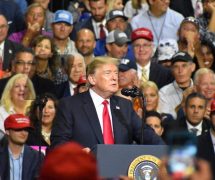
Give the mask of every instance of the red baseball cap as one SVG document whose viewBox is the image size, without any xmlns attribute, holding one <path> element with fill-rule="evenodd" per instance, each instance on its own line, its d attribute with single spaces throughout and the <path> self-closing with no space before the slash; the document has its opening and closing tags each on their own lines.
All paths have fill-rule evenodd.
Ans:
<svg viewBox="0 0 215 180">
<path fill-rule="evenodd" d="M 131 36 L 131 40 L 134 41 L 137 39 L 144 38 L 142 39 L 146 39 L 150 41 L 153 41 L 153 35 L 151 31 L 152 30 L 150 30 L 146 28 L 139 28 L 133 31 L 132 32 Z"/>
<path fill-rule="evenodd" d="M 17 129 L 32 128 L 31 124 L 30 123 L 30 119 L 26 116 L 22 114 L 12 114 L 8 116 L 4 122 L 4 125 L 5 129 Z"/>
<path fill-rule="evenodd" d="M 211 112 L 215 111 L 215 99 L 213 99 L 211 103 Z"/>
</svg>

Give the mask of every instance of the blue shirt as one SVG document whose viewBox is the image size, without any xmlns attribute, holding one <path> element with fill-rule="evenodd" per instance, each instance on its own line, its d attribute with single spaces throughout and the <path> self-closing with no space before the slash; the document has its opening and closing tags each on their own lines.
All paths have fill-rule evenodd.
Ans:
<svg viewBox="0 0 215 180">
<path fill-rule="evenodd" d="M 160 40 L 167 39 L 174 39 L 177 41 L 178 38 L 177 33 L 178 30 L 182 21 L 184 18 L 183 16 L 175 11 L 174 11 L 169 8 L 168 8 L 167 12 L 161 16 L 159 18 L 152 15 L 150 11 L 146 11 L 142 12 L 136 16 L 131 20 L 131 25 L 133 30 L 137 29 L 138 28 L 147 28 L 151 30 L 153 34 L 154 40 L 154 42 L 156 46 L 158 45 Z"/>
<path fill-rule="evenodd" d="M 18 158 L 14 158 L 12 153 L 9 147 L 8 148 L 9 153 L 10 167 L 10 180 L 22 180 L 22 167 L 23 161 L 24 145 L 23 148 Z"/>
</svg>

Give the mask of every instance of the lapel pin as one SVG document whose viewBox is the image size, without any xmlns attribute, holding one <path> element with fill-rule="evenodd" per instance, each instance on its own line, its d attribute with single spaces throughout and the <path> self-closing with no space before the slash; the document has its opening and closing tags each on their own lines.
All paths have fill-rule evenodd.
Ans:
<svg viewBox="0 0 215 180">
<path fill-rule="evenodd" d="M 9 49 L 9 53 L 12 54 L 12 51 L 13 50 Z"/>
<path fill-rule="evenodd" d="M 118 106 L 116 106 L 116 109 L 120 109 L 120 107 Z"/>
</svg>

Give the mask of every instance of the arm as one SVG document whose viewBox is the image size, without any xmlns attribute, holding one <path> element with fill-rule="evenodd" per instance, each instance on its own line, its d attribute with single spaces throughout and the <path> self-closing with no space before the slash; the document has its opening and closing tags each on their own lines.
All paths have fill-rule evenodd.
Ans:
<svg viewBox="0 0 215 180">
<path fill-rule="evenodd" d="M 53 147 L 59 144 L 70 141 L 72 138 L 72 133 L 73 125 L 72 116 L 70 112 L 70 109 L 71 105 L 69 106 L 67 102 L 66 103 L 65 99 L 64 99 L 59 102 L 59 103 L 57 112 L 55 120 L 52 129 L 51 138 L 51 147 Z"/>
</svg>

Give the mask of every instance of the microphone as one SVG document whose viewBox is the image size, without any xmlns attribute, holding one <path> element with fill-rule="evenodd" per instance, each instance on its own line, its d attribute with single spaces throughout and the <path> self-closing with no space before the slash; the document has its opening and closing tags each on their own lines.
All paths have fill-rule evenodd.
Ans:
<svg viewBox="0 0 215 180">
<path fill-rule="evenodd" d="M 125 96 L 129 96 L 133 98 L 138 96 L 139 97 L 143 97 L 143 94 L 140 89 L 135 86 L 130 89 L 128 88 L 124 88 L 121 90 L 121 94 Z"/>
</svg>

